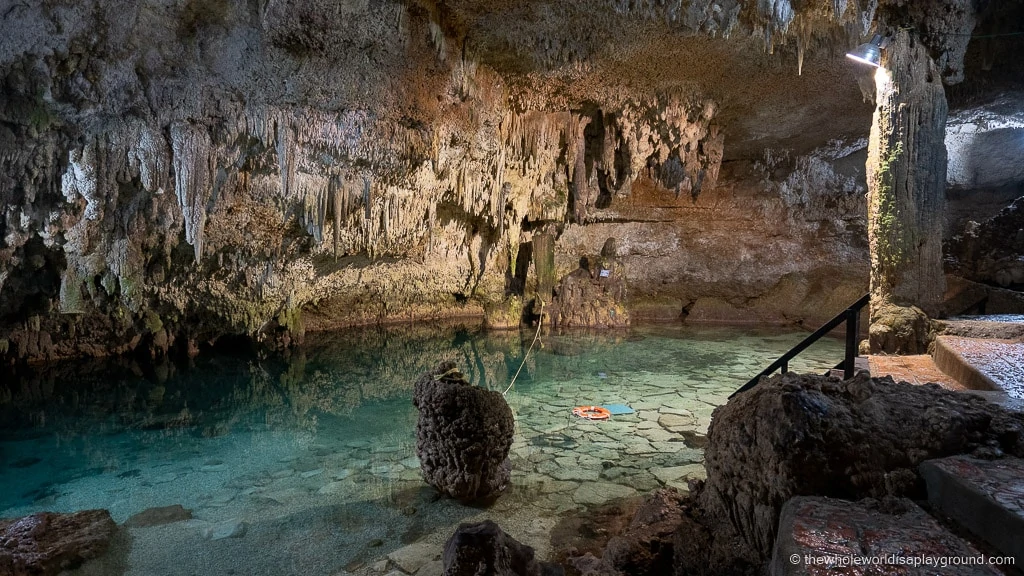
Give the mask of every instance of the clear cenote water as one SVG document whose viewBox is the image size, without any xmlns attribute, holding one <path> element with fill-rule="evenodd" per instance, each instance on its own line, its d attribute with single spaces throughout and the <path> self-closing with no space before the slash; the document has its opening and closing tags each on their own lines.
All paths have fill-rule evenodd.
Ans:
<svg viewBox="0 0 1024 576">
<path fill-rule="evenodd" d="M 159 526 L 130 528 L 92 573 L 144 575 L 333 575 L 366 570 L 386 554 L 411 544 L 438 550 L 458 522 L 491 518 L 543 556 L 559 514 L 669 485 L 685 489 L 688 478 L 702 478 L 703 443 L 712 412 L 731 392 L 804 337 L 805 333 L 653 325 L 607 334 L 544 335 L 507 397 L 517 418 L 512 488 L 488 509 L 476 509 L 438 498 L 421 480 L 415 450 L 416 412 L 410 400 L 415 378 L 442 361 L 453 360 L 474 384 L 504 391 L 522 360 L 533 332 L 487 333 L 467 328 L 381 329 L 324 335 L 285 362 L 245 355 L 203 354 L 190 366 L 143 366 L 121 363 L 66 364 L 0 386 L 0 517 L 17 517 L 44 510 L 64 512 L 105 507 L 119 524 L 147 508 L 177 504 L 192 511 L 192 519 Z M 822 372 L 842 358 L 842 344 L 825 338 L 791 363 L 791 370 Z M 636 413 L 598 424 L 572 417 L 573 405 L 627 403 Z M 235 529 L 237 537 L 215 538 Z"/>
</svg>

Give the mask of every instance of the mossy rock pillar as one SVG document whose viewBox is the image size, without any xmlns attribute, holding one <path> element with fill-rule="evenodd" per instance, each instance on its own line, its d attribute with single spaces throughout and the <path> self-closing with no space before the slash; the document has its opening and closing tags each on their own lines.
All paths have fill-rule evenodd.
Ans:
<svg viewBox="0 0 1024 576">
<path fill-rule="evenodd" d="M 876 105 L 870 137 L 867 166 L 869 239 L 871 256 L 871 314 L 870 343 L 873 352 L 919 353 L 920 342 L 929 340 L 930 322 L 913 321 L 909 326 L 888 325 L 903 318 L 919 320 L 919 314 L 895 314 L 891 308 L 917 308 L 930 318 L 939 314 L 945 289 L 942 256 L 947 160 L 944 138 L 948 110 L 940 73 L 925 47 L 907 29 L 897 32 L 884 55 L 883 65 L 876 73 Z"/>
<path fill-rule="evenodd" d="M 533 259 L 534 267 L 537 278 L 537 296 L 546 303 L 550 303 L 556 279 L 555 275 L 554 240 L 552 234 L 536 234 L 533 240 Z"/>
</svg>

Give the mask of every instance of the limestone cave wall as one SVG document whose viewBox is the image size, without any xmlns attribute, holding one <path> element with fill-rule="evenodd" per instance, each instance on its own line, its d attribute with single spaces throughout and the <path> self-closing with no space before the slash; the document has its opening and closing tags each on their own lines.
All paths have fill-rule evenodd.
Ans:
<svg viewBox="0 0 1024 576">
<path fill-rule="evenodd" d="M 39 359 L 145 350 L 157 357 L 174 348 L 194 353 L 200 342 L 239 333 L 283 347 L 302 337 L 304 331 L 386 321 L 479 315 L 484 305 L 531 289 L 529 254 L 534 233 L 554 234 L 559 276 L 615 236 L 626 266 L 630 303 L 641 317 L 810 322 L 829 316 L 867 288 L 863 163 L 854 169 L 871 109 L 854 89 L 858 73 L 836 66 L 836 56 L 867 32 L 876 10 L 898 10 L 901 2 L 847 1 L 802 3 L 725 1 L 562 3 L 444 2 L 373 0 L 46 0 L 9 5 L 1 15 L 0 87 L 0 359 Z M 956 47 L 932 46 L 947 57 L 944 72 L 957 73 Z"/>
</svg>

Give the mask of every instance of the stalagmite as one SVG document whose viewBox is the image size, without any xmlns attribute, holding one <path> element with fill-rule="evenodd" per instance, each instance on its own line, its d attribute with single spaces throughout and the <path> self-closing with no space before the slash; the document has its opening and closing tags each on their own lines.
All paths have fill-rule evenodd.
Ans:
<svg viewBox="0 0 1024 576">
<path fill-rule="evenodd" d="M 869 235 L 871 251 L 871 345 L 874 350 L 907 353 L 922 353 L 927 349 L 929 324 L 920 311 L 934 318 L 939 314 L 945 287 L 942 258 L 942 242 L 945 214 L 946 151 L 944 141 L 947 106 L 940 75 L 926 48 L 906 30 L 900 30 L 890 44 L 884 65 L 876 74 L 877 104 L 871 131 L 867 164 Z"/>
</svg>

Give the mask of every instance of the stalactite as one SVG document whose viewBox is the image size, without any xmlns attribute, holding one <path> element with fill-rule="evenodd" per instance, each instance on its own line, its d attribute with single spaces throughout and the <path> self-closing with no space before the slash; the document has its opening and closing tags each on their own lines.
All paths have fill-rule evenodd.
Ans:
<svg viewBox="0 0 1024 576">
<path fill-rule="evenodd" d="M 276 149 L 278 156 L 282 195 L 286 198 L 290 197 L 293 191 L 296 172 L 296 153 L 295 138 L 289 122 L 283 118 L 276 122 Z"/>
<path fill-rule="evenodd" d="M 348 196 L 347 192 L 337 176 L 332 176 L 329 182 L 329 194 L 331 198 L 332 205 L 333 225 L 333 252 L 335 261 L 338 260 L 340 241 L 340 231 L 343 218 L 348 215 Z"/>
<path fill-rule="evenodd" d="M 212 145 L 208 131 L 203 127 L 185 123 L 176 123 L 171 126 L 171 134 L 176 193 L 183 217 L 187 242 L 194 247 L 196 263 L 200 261 L 203 253 L 203 240 L 207 214 L 207 205 L 213 186 L 214 159 L 211 150 Z"/>
<path fill-rule="evenodd" d="M 802 75 L 802 68 L 806 51 L 809 46 L 812 39 L 813 30 L 813 26 L 809 20 L 803 16 L 798 16 L 795 21 L 796 29 L 796 38 L 798 62 L 798 75 Z M 836 0 L 837 3 L 843 0 Z"/>
</svg>

